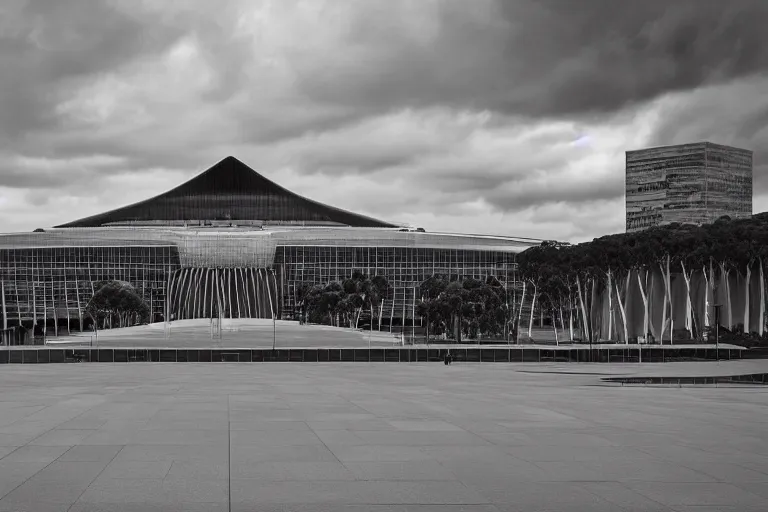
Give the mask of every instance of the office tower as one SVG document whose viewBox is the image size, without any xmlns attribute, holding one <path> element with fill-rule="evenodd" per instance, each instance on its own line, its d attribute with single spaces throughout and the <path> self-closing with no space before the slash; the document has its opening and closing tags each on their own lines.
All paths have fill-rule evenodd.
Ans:
<svg viewBox="0 0 768 512">
<path fill-rule="evenodd" d="M 752 174 L 753 160 L 752 151 L 706 142 L 650 148 L 626 152 L 626 232 L 639 231 L 654 226 L 676 223 L 687 224 L 703 224 L 710 223 L 723 216 L 734 218 L 747 217 L 752 215 Z"/>
</svg>

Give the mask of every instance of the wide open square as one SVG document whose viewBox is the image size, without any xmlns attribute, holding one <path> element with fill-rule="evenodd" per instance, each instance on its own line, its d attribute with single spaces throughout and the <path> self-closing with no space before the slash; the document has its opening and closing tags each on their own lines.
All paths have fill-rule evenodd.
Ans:
<svg viewBox="0 0 768 512">
<path fill-rule="evenodd" d="M 761 387 L 657 387 L 604 385 L 599 374 L 749 372 L 765 365 L 757 360 L 726 363 L 672 363 L 664 365 L 410 364 L 303 363 L 299 364 L 166 364 L 158 363 L 3 366 L 0 382 L 0 511 L 259 510 L 322 511 L 340 510 L 409 511 L 637 510 L 648 511 L 732 510 L 757 511 L 768 510 L 768 446 L 766 442 L 768 393 Z"/>
</svg>

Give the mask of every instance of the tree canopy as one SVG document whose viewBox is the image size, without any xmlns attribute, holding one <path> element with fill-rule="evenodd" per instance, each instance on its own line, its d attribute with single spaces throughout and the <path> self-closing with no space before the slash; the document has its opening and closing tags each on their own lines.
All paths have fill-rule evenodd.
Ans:
<svg viewBox="0 0 768 512">
<path fill-rule="evenodd" d="M 656 289 L 663 288 L 664 299 L 661 307 L 662 327 L 654 336 L 663 338 L 666 329 L 672 330 L 674 276 L 683 276 L 687 290 L 686 325 L 692 336 L 700 337 L 711 320 L 698 314 L 692 297 L 696 294 L 690 280 L 694 275 L 706 281 L 709 295 L 704 297 L 705 307 L 711 308 L 715 301 L 714 294 L 719 286 L 726 315 L 743 317 L 742 329 L 748 329 L 750 312 L 756 308 L 749 306 L 752 272 L 764 274 L 763 264 L 768 258 L 768 212 L 747 218 L 731 220 L 728 216 L 703 226 L 675 224 L 652 228 L 638 232 L 609 235 L 576 245 L 545 242 L 518 255 L 519 275 L 527 285 L 529 301 L 542 300 L 541 307 L 552 309 L 552 304 L 574 303 L 572 309 L 582 327 L 584 336 L 590 340 L 612 338 L 616 333 L 610 331 L 614 324 L 609 320 L 607 333 L 601 328 L 597 301 L 602 295 L 607 298 L 610 312 L 617 308 L 625 318 L 624 307 L 630 288 L 637 288 L 646 308 L 644 336 L 653 330 L 649 301 L 657 273 Z M 738 286 L 749 288 L 736 298 L 734 278 L 738 279 Z M 765 309 L 763 289 L 760 293 L 760 313 Z M 739 318 L 735 318 L 728 327 L 737 326 Z"/>
<path fill-rule="evenodd" d="M 425 320 L 427 339 L 432 334 L 450 334 L 459 343 L 463 336 L 475 338 L 486 336 L 503 335 L 510 319 L 506 291 L 498 280 L 491 277 L 484 281 L 468 278 L 456 278 L 452 280 L 445 276 L 434 275 L 422 282 L 420 287 L 421 297 L 417 304 L 417 313 Z"/>
<path fill-rule="evenodd" d="M 98 324 L 99 319 L 104 320 L 111 325 L 115 318 L 120 326 L 143 322 L 147 319 L 150 313 L 149 306 L 129 282 L 112 280 L 95 283 L 95 291 L 86 308 L 86 313 Z"/>
<path fill-rule="evenodd" d="M 553 241 L 546 241 L 517 255 L 515 277 L 508 283 L 509 289 L 492 277 L 482 280 L 456 275 L 432 275 L 417 286 L 416 311 L 428 335 L 445 335 L 458 341 L 463 338 L 513 338 L 518 341 L 525 331 L 532 341 L 535 321 L 553 328 L 556 343 L 561 338 L 586 342 L 611 341 L 660 343 L 707 338 L 716 322 L 731 331 L 763 336 L 767 319 L 765 265 L 768 260 L 768 212 L 743 219 L 722 218 L 703 226 L 676 224 L 651 228 L 641 232 L 613 234 L 575 245 Z M 297 293 L 297 301 L 313 321 L 355 327 L 363 315 L 378 318 L 381 329 L 381 305 L 390 290 L 386 279 L 379 276 L 369 277 L 356 270 L 349 278 L 324 284 L 305 284 Z"/>
<path fill-rule="evenodd" d="M 389 287 L 387 279 L 382 276 L 368 276 L 361 271 L 355 269 L 350 277 L 341 281 L 333 281 L 326 284 L 307 284 L 301 287 L 300 294 L 300 302 L 308 318 L 315 322 L 339 326 L 343 324 L 357 329 L 361 316 L 367 312 L 372 323 L 377 316 L 381 321 L 380 307 Z"/>
</svg>

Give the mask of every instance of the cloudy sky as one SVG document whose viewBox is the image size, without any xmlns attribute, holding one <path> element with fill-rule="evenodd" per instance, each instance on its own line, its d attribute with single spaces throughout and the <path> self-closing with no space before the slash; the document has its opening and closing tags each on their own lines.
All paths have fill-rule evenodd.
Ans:
<svg viewBox="0 0 768 512">
<path fill-rule="evenodd" d="M 379 218 L 439 230 L 512 235 L 578 241 L 623 230 L 623 151 L 647 146 L 706 140 L 749 148 L 755 152 L 755 211 L 768 210 L 768 2 L 762 0 L 205 0 L 1 0 L 0 5 L 0 231 L 24 231 L 65 222 L 150 197 L 180 183 L 232 154 L 274 181 L 308 197 Z"/>
</svg>

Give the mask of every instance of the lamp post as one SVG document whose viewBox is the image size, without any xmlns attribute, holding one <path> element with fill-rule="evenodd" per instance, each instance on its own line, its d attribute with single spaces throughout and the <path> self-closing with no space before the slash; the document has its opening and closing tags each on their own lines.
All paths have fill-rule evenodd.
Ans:
<svg viewBox="0 0 768 512">
<path fill-rule="evenodd" d="M 91 336 L 90 346 L 93 346 L 93 339 L 95 335 L 96 341 L 96 345 L 98 349 L 98 325 L 97 327 L 98 319 L 91 314 L 90 315 L 94 322 L 92 326 L 92 329 L 94 333 L 94 336 Z M 93 295 L 86 304 L 85 308 L 86 312 L 91 305 L 93 300 Z"/>
<path fill-rule="evenodd" d="M 275 304 L 271 303 L 272 316 L 273 322 L 273 344 L 272 349 L 274 353 L 276 346 L 276 311 Z M 276 284 L 276 277 L 274 273 L 274 269 L 268 269 L 272 273 L 275 284 Z"/>
</svg>

